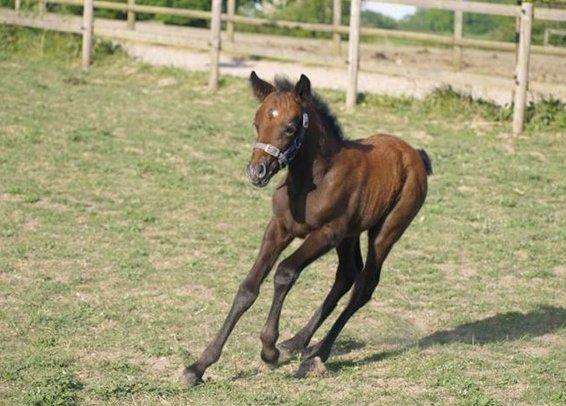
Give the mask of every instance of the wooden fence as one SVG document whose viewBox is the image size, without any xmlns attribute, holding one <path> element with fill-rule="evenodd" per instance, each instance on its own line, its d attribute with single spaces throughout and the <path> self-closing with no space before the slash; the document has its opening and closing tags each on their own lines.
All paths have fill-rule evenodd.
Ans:
<svg viewBox="0 0 566 406">
<path fill-rule="evenodd" d="M 543 43 L 545 47 L 550 45 L 550 37 L 553 35 L 566 37 L 566 30 L 554 29 L 546 28 L 544 34 L 544 39 Z"/>
<path fill-rule="evenodd" d="M 349 26 L 340 25 L 341 15 L 341 0 L 333 0 L 336 12 L 332 24 L 316 23 L 311 23 L 242 16 L 235 14 L 235 1 L 227 0 L 227 13 L 221 13 L 221 21 L 226 22 L 227 30 L 230 34 L 228 39 L 233 42 L 234 24 L 271 27 L 291 29 L 299 29 L 311 32 L 331 33 L 335 42 L 339 41 L 341 34 L 349 34 Z M 453 36 L 377 28 L 361 27 L 360 32 L 363 37 L 381 37 L 414 40 L 444 45 L 504 51 L 516 51 L 516 44 L 507 42 L 463 38 L 461 30 L 456 30 Z M 461 0 L 365 0 L 366 3 L 390 3 L 412 5 L 420 7 L 441 9 L 464 13 L 469 12 L 491 15 L 507 16 L 519 19 L 521 14 L 521 6 L 472 2 Z M 128 13 L 129 18 L 135 19 L 135 13 L 176 16 L 207 20 L 212 20 L 212 11 L 196 10 L 135 4 L 135 0 L 129 0 L 125 3 L 101 0 L 94 0 L 94 7 L 98 9 L 106 9 Z M 535 18 L 543 20 L 560 21 L 566 21 L 566 9 L 536 9 Z M 533 46 L 531 52 L 551 55 L 566 56 L 566 49 L 558 47 Z M 36 0 L 56 4 L 82 6 L 84 0 Z"/>
<path fill-rule="evenodd" d="M 226 22 L 227 42 L 234 42 L 235 24 L 276 27 L 326 33 L 331 34 L 335 50 L 339 52 L 343 35 L 348 34 L 348 83 L 346 103 L 348 109 L 354 108 L 356 102 L 358 81 L 360 36 L 373 36 L 424 41 L 453 47 L 453 64 L 455 70 L 460 70 L 463 48 L 474 48 L 517 52 L 517 63 L 515 73 L 516 82 L 514 102 L 513 132 L 517 134 L 523 131 L 524 116 L 529 76 L 529 61 L 531 52 L 551 55 L 566 56 L 566 48 L 550 46 L 546 40 L 544 46 L 531 45 L 531 33 L 533 19 L 560 21 L 566 21 L 566 9 L 535 8 L 532 2 L 524 1 L 519 5 L 494 4 L 463 0 L 365 0 L 369 2 L 390 3 L 454 11 L 454 30 L 452 36 L 365 27 L 361 27 L 361 0 L 351 0 L 350 26 L 341 25 L 341 0 L 333 0 L 334 11 L 332 24 L 310 23 L 241 16 L 236 14 L 236 0 L 226 0 L 226 13 L 222 13 L 222 0 L 211 0 L 211 11 L 195 10 L 135 4 L 135 0 L 128 0 L 124 3 L 120 3 L 102 0 L 37 0 L 39 15 L 46 13 L 46 3 L 83 6 L 83 23 L 81 29 L 83 36 L 83 67 L 87 68 L 91 62 L 93 34 L 93 8 L 121 11 L 127 14 L 127 27 L 135 33 L 136 13 L 160 14 L 210 20 L 210 69 L 209 86 L 211 90 L 217 90 L 219 73 L 218 65 L 221 48 L 221 23 Z M 463 38 L 463 13 L 473 13 L 514 17 L 517 21 L 518 33 L 518 42 L 514 43 Z M 20 0 L 15 0 L 16 9 L 20 8 Z"/>
</svg>

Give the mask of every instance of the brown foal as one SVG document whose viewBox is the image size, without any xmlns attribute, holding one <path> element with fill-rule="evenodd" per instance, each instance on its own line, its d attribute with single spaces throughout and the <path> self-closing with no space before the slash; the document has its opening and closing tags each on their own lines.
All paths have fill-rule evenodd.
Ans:
<svg viewBox="0 0 566 406">
<path fill-rule="evenodd" d="M 296 238 L 304 239 L 299 248 L 279 263 L 274 278 L 274 296 L 266 323 L 261 333 L 262 348 L 261 357 L 267 364 L 276 365 L 282 350 L 288 353 L 303 352 L 303 361 L 295 377 L 302 377 L 314 368 L 316 362 L 327 360 L 334 342 L 350 317 L 368 301 L 379 282 L 382 265 L 392 247 L 401 236 L 421 207 L 427 194 L 427 177 L 432 171 L 430 160 L 424 150 L 416 150 L 400 139 L 390 135 L 378 134 L 362 140 L 351 141 L 343 138 L 340 126 L 323 101 L 311 91 L 309 79 L 303 74 L 295 86 L 287 80 L 276 78 L 275 86 L 262 80 L 252 71 L 250 81 L 254 93 L 261 103 L 254 120 L 258 138 L 248 166 L 249 180 L 256 186 L 264 187 L 276 172 L 288 165 L 288 174 L 273 194 L 273 215 L 267 226 L 256 261 L 239 288 L 224 324 L 196 362 L 184 370 L 185 381 L 190 385 L 199 383 L 206 369 L 218 360 L 226 340 L 241 316 L 256 300 L 261 285 L 283 250 Z M 276 345 L 279 334 L 279 321 L 284 299 L 303 269 L 335 247 L 339 259 L 334 284 L 323 302 L 303 328 L 290 339 Z M 352 294 L 347 305 L 323 339 L 307 348 L 313 334 L 334 309 L 340 299 L 353 285 Z M 368 251 L 364 265 L 360 251 L 360 233 L 368 231 Z"/>
</svg>

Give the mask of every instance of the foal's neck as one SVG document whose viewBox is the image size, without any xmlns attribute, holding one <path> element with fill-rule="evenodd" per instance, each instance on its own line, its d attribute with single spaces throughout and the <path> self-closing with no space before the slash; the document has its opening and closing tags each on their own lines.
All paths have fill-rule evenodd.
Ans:
<svg viewBox="0 0 566 406">
<path fill-rule="evenodd" d="M 305 140 L 301 148 L 294 159 L 289 166 L 289 170 L 288 181 L 295 192 L 307 192 L 314 189 L 319 184 L 331 165 L 331 157 L 340 150 L 342 146 L 342 142 L 340 138 L 332 134 L 327 133 L 329 130 L 323 122 L 315 109 L 310 106 L 307 108 L 310 124 L 305 134 Z"/>
</svg>

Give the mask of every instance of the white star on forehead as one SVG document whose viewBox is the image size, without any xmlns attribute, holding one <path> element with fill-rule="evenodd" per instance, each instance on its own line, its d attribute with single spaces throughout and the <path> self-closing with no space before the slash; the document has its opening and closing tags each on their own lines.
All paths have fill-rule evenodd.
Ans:
<svg viewBox="0 0 566 406">
<path fill-rule="evenodd" d="M 277 117 L 279 114 L 278 110 L 273 110 L 270 112 L 270 116 L 273 117 Z"/>
</svg>

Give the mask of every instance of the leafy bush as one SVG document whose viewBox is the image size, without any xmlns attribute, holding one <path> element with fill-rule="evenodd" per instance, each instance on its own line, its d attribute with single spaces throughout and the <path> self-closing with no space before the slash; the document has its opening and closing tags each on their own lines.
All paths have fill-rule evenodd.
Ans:
<svg viewBox="0 0 566 406">
<path fill-rule="evenodd" d="M 514 18 L 510 17 L 471 13 L 464 13 L 464 36 L 485 38 L 491 40 L 506 41 L 511 42 L 515 41 L 516 31 L 515 27 L 516 23 Z M 418 9 L 417 12 L 402 19 L 398 24 L 399 29 L 413 31 L 429 32 L 443 34 L 450 34 L 453 32 L 454 18 L 454 13 L 447 10 L 423 9 Z M 533 27 L 533 43 L 542 45 L 544 32 L 547 28 L 566 29 L 566 23 L 549 21 L 534 20 Z M 566 45 L 566 38 L 562 36 L 556 36 L 551 39 L 551 44 L 557 46 Z M 517 4 L 515 1 L 500 0 L 498 1 L 490 0 L 489 3 Z M 537 4 L 537 8 L 546 6 Z"/>
<path fill-rule="evenodd" d="M 536 102 L 529 103 L 526 112 L 526 121 L 534 128 L 544 128 L 554 124 L 560 129 L 566 129 L 566 105 L 560 101 L 555 99 L 547 99 Z"/>
<path fill-rule="evenodd" d="M 423 114 L 429 117 L 456 118 L 471 120 L 475 117 L 480 117 L 484 120 L 492 122 L 508 122 L 512 121 L 513 105 L 499 106 L 485 100 L 476 100 L 469 96 L 460 94 L 449 87 L 436 90 L 422 100 L 410 98 L 399 98 L 390 96 L 365 94 L 362 98 L 365 104 L 390 110 L 400 114 L 411 114 L 411 112 Z M 566 104 L 558 100 L 548 99 L 528 103 L 525 120 L 528 130 L 546 130 L 553 128 L 561 130 L 566 128 Z"/>
<path fill-rule="evenodd" d="M 446 10 L 440 10 L 418 9 L 416 13 L 405 17 L 399 24 L 399 28 L 405 30 L 427 32 L 444 33 L 448 33 L 452 32 L 454 23 L 453 20 L 453 13 Z"/>
<path fill-rule="evenodd" d="M 374 27 L 388 29 L 394 29 L 398 28 L 398 24 L 396 20 L 390 17 L 384 15 L 380 13 L 374 12 L 368 10 L 364 10 L 361 14 L 361 19 L 363 27 L 364 26 Z"/>
</svg>

